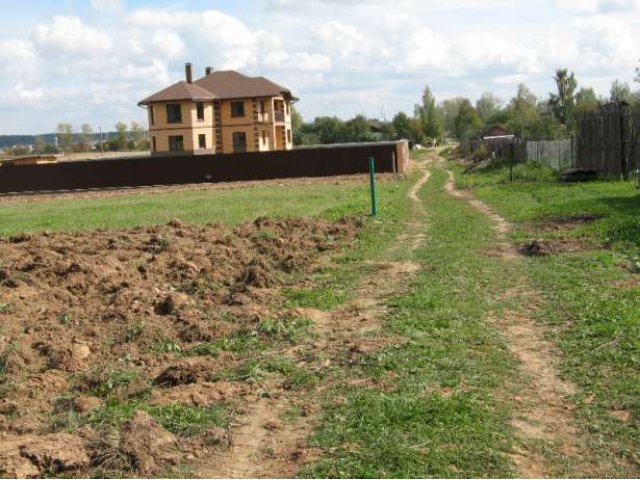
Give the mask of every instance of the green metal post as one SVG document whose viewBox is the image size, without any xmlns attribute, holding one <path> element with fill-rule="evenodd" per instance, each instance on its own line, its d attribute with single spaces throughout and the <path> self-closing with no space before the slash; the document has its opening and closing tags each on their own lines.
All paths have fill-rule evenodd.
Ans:
<svg viewBox="0 0 640 480">
<path fill-rule="evenodd" d="M 374 157 L 369 157 L 370 182 L 371 198 L 372 207 L 371 214 L 375 218 L 377 215 L 377 197 L 376 192 L 375 169 L 375 162 Z"/>
</svg>

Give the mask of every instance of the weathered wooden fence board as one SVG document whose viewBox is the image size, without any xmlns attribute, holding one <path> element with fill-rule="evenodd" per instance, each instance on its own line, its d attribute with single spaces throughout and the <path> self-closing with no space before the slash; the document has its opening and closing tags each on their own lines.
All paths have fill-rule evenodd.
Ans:
<svg viewBox="0 0 640 480">
<path fill-rule="evenodd" d="M 640 114 L 631 112 L 627 109 L 603 112 L 586 116 L 579 120 L 577 166 L 584 169 L 594 170 L 606 176 L 627 178 L 632 170 L 638 170 L 638 131 L 640 127 Z"/>
<path fill-rule="evenodd" d="M 527 161 L 537 161 L 547 165 L 551 168 L 558 171 L 575 166 L 575 158 L 576 154 L 575 150 L 576 142 L 572 139 L 548 141 L 543 140 L 539 141 L 526 141 L 526 157 Z"/>
</svg>

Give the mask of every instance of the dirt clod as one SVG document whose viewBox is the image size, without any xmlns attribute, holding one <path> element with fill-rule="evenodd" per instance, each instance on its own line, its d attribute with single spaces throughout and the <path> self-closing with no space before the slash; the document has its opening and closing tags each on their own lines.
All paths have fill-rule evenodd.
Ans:
<svg viewBox="0 0 640 480">
<path fill-rule="evenodd" d="M 178 441 L 175 436 L 165 430 L 151 417 L 145 412 L 137 411 L 129 421 L 124 425 L 120 439 L 120 448 L 122 452 L 130 457 L 132 466 L 142 475 L 150 475 L 156 473 L 163 467 L 176 464 L 180 456 L 174 451 Z"/>
</svg>

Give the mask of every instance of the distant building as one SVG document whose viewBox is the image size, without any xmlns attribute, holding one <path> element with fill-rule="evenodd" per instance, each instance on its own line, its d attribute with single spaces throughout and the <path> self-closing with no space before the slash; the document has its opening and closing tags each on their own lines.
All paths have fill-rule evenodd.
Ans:
<svg viewBox="0 0 640 480">
<path fill-rule="evenodd" d="M 201 154 L 253 152 L 291 149 L 293 145 L 291 121 L 291 105 L 296 100 L 289 90 L 263 77 L 248 77 L 236 71 L 215 71 L 207 66 L 205 77 L 193 81 L 191 63 L 185 66 L 186 80 L 178 82 L 141 101 L 139 105 L 147 108 L 152 155 L 179 154 Z"/>
</svg>

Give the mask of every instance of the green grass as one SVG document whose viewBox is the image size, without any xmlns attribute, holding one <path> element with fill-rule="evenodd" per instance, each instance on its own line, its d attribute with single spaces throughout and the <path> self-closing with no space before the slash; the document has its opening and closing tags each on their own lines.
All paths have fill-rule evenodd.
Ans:
<svg viewBox="0 0 640 480">
<path fill-rule="evenodd" d="M 94 198 L 83 198 L 63 197 L 38 201 L 20 202 L 8 201 L 3 203 L 0 213 L 0 235 L 5 236 L 20 232 L 55 231 L 69 231 L 99 228 L 113 229 L 166 223 L 172 219 L 178 218 L 189 223 L 222 222 L 231 226 L 263 216 L 279 217 L 290 216 L 310 216 L 334 219 L 347 215 L 368 213 L 370 209 L 367 179 L 359 183 L 345 183 L 340 185 L 320 184 L 280 186 L 270 185 L 231 189 L 219 189 L 143 194 L 139 192 Z M 403 182 L 379 182 L 381 215 L 385 215 L 388 209 L 395 208 L 397 198 L 403 189 Z"/>
<path fill-rule="evenodd" d="M 594 458 L 611 475 L 637 475 L 640 446 L 640 290 L 640 276 L 632 272 L 637 265 L 640 252 L 640 195 L 631 182 L 606 181 L 572 184 L 564 184 L 546 176 L 532 181 L 507 184 L 495 180 L 505 175 L 505 169 L 476 173 L 462 177 L 461 184 L 473 188 L 475 193 L 516 225 L 515 241 L 540 237 L 588 240 L 592 247 L 584 251 L 524 259 L 523 268 L 534 288 L 541 292 L 544 302 L 538 314 L 538 321 L 549 326 L 551 339 L 563 350 L 563 374 L 579 386 L 580 391 L 576 398 L 578 421 L 583 431 L 589 433 L 586 444 Z M 550 219 L 592 212 L 603 217 L 589 224 L 548 234 L 540 231 L 540 226 Z M 615 411 L 627 411 L 631 417 L 630 422 L 621 421 L 611 414 Z"/>
<path fill-rule="evenodd" d="M 324 310 L 332 310 L 346 301 L 353 293 L 353 285 L 362 277 L 373 272 L 376 266 L 367 265 L 367 260 L 385 260 L 394 251 L 392 243 L 399 233 L 403 230 L 411 212 L 411 204 L 406 194 L 411 183 L 415 182 L 418 177 L 414 175 L 409 181 L 397 182 L 386 186 L 379 192 L 379 213 L 377 219 L 370 219 L 359 233 L 357 240 L 334 256 L 332 263 L 320 268 L 315 272 L 313 286 L 284 289 L 284 294 L 288 301 L 290 307 L 314 308 Z"/>
<path fill-rule="evenodd" d="M 492 299 L 512 283 L 512 273 L 504 262 L 477 254 L 492 243 L 493 237 L 487 220 L 463 203 L 446 195 L 441 189 L 445 179 L 444 171 L 435 171 L 422 195 L 428 215 L 429 239 L 412 257 L 423 266 L 409 292 L 392 300 L 385 330 L 407 338 L 402 344 L 390 346 L 378 353 L 360 356 L 352 365 L 348 375 L 390 380 L 393 388 L 356 388 L 344 383 L 329 392 L 326 399 L 327 406 L 312 442 L 325 452 L 324 457 L 309 467 L 303 474 L 313 477 L 436 477 L 451 478 L 512 476 L 514 472 L 508 456 L 513 438 L 508 422 L 509 407 L 495 396 L 513 372 L 514 363 L 501 339 L 482 321 L 488 311 L 500 307 Z"/>
</svg>

